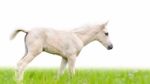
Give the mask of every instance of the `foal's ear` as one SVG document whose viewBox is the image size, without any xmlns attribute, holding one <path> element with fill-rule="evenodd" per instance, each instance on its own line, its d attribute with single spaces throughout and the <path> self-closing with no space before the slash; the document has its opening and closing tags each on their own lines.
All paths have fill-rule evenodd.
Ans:
<svg viewBox="0 0 150 84">
<path fill-rule="evenodd" d="M 107 21 L 102 25 L 106 26 L 107 25 L 109 21 Z"/>
<path fill-rule="evenodd" d="M 109 21 L 107 21 L 101 25 L 101 28 L 102 30 L 105 29 L 105 25 L 106 27 Z"/>
</svg>

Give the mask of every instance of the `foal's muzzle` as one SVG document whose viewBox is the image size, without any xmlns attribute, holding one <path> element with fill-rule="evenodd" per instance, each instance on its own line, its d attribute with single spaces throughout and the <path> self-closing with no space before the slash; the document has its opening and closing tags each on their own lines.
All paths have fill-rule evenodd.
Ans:
<svg viewBox="0 0 150 84">
<path fill-rule="evenodd" d="M 107 49 L 109 50 L 113 49 L 113 45 L 112 44 L 108 46 Z"/>
</svg>

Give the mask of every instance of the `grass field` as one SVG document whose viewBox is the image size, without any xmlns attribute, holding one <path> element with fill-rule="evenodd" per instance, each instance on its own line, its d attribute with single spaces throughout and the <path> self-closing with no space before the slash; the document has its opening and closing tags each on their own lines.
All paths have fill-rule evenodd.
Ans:
<svg viewBox="0 0 150 84">
<path fill-rule="evenodd" d="M 35 69 L 27 69 L 25 72 L 23 83 L 24 84 L 150 84 L 150 70 L 140 70 L 122 69 L 78 69 L 77 68 L 76 73 L 71 79 L 69 76 L 68 71 L 65 71 L 65 74 L 61 77 L 58 79 L 56 79 L 57 70 L 55 69 L 41 69 L 37 68 Z M 0 84 L 16 84 L 15 77 L 15 71 L 14 69 L 4 68 L 0 68 Z"/>
</svg>

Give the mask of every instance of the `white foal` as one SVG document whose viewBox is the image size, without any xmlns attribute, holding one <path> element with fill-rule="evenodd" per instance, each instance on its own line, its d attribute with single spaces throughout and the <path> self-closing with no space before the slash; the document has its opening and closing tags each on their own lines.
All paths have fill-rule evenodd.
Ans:
<svg viewBox="0 0 150 84">
<path fill-rule="evenodd" d="M 11 38 L 12 40 L 17 34 L 17 33 L 21 31 L 26 33 L 25 39 L 25 43 L 26 51 L 25 56 L 18 62 L 17 67 L 17 76 L 18 80 L 22 80 L 23 78 L 23 72 L 26 66 L 39 54 L 43 51 L 53 54 L 56 54 L 62 57 L 62 59 L 59 71 L 59 75 L 63 74 L 66 65 L 68 62 L 69 72 L 72 74 L 76 73 L 75 72 L 75 64 L 76 58 L 84 46 L 85 46 L 89 43 L 96 40 L 103 44 L 108 50 L 112 49 L 113 48 L 112 44 L 109 39 L 109 35 L 105 27 L 108 24 L 106 23 L 102 24 L 95 25 L 87 26 L 85 27 L 87 28 L 82 28 L 82 27 L 68 32 L 66 31 L 59 31 L 52 29 L 47 29 L 43 28 L 39 29 L 40 28 L 33 29 L 29 31 L 21 29 L 16 30 L 12 35 Z"/>
</svg>

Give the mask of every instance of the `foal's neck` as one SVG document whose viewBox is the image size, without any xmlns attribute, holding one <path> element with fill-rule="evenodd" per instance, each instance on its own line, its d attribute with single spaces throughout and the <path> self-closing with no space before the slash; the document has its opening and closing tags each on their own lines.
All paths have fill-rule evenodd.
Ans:
<svg viewBox="0 0 150 84">
<path fill-rule="evenodd" d="M 75 32 L 75 33 L 80 39 L 84 44 L 85 45 L 86 45 L 91 42 L 95 40 L 96 40 L 96 35 L 99 31 L 99 28 L 96 26 L 98 25 L 94 26 L 86 26 L 88 27 L 84 29 L 80 29 L 76 31 Z"/>
</svg>

